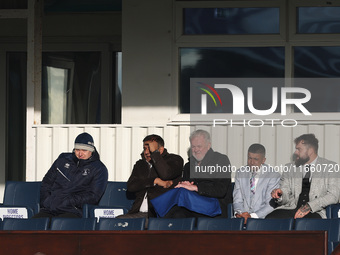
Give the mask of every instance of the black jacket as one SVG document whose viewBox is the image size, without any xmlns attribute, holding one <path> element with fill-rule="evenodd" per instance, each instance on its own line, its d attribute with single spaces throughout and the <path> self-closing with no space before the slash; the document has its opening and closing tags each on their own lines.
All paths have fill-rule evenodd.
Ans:
<svg viewBox="0 0 340 255">
<path fill-rule="evenodd" d="M 186 163 L 184 167 L 183 178 L 184 181 L 193 181 L 197 185 L 198 189 L 198 194 L 203 196 L 212 197 L 218 198 L 221 208 L 222 212 L 222 217 L 228 217 L 227 208 L 227 204 L 232 202 L 232 194 L 231 175 L 231 171 L 227 172 L 225 176 L 227 178 L 204 178 L 208 175 L 202 175 L 203 178 L 191 178 L 190 175 L 190 167 L 193 171 L 195 168 L 195 158 L 191 156 L 188 163 Z M 201 162 L 199 166 L 214 166 L 218 165 L 222 167 L 223 166 L 230 166 L 229 158 L 225 155 L 214 151 L 210 148 Z M 231 167 L 228 168 L 230 171 Z"/>
<path fill-rule="evenodd" d="M 151 154 L 151 161 L 152 167 L 150 168 L 142 153 L 142 159 L 137 161 L 134 166 L 132 173 L 127 183 L 127 187 L 129 192 L 133 192 L 137 195 L 133 205 L 131 209 L 128 213 L 135 213 L 139 212 L 140 207 L 142 203 L 146 192 L 147 192 L 148 204 L 148 213 L 150 217 L 157 217 L 150 200 L 164 193 L 175 186 L 179 182 L 182 175 L 183 164 L 183 160 L 181 156 L 174 154 L 169 154 L 165 148 L 163 154 L 158 153 L 160 152 L 155 152 Z M 159 178 L 164 181 L 169 180 L 173 180 L 173 185 L 168 189 L 154 184 L 154 179 Z"/>
<path fill-rule="evenodd" d="M 57 160 L 53 164 L 42 180 L 41 189 L 41 196 L 40 201 L 41 211 L 51 213 L 55 215 L 66 213 L 73 213 L 81 217 L 83 204 L 97 204 L 104 192 L 107 184 L 108 176 L 108 172 L 106 166 L 100 161 L 98 152 L 95 150 L 90 158 L 86 160 L 79 160 L 74 153 L 64 153 L 60 154 Z"/>
</svg>

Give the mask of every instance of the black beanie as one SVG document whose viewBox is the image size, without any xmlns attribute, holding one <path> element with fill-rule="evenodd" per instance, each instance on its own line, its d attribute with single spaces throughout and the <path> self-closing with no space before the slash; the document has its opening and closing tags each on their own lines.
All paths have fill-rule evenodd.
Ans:
<svg viewBox="0 0 340 255">
<path fill-rule="evenodd" d="M 94 147 L 94 143 L 93 139 L 91 135 L 85 132 L 80 134 L 76 137 L 75 142 L 74 149 L 86 150 L 92 152 L 93 152 L 95 148 Z"/>
</svg>

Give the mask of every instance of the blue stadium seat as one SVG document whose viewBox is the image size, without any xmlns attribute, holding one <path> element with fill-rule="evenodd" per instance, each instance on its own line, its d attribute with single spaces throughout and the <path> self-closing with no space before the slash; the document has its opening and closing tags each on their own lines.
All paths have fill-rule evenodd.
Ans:
<svg viewBox="0 0 340 255">
<path fill-rule="evenodd" d="M 244 218 L 235 218 L 231 219 L 223 218 L 207 218 L 203 217 L 197 219 L 197 230 L 223 230 L 227 231 L 236 230 L 242 230 L 243 228 L 244 222 Z"/>
<path fill-rule="evenodd" d="M 194 228 L 195 222 L 195 218 L 149 218 L 148 226 L 148 230 L 193 230 Z"/>
<path fill-rule="evenodd" d="M 234 215 L 233 204 L 234 203 L 229 203 L 227 204 L 228 218 L 231 219 L 232 219 Z"/>
<path fill-rule="evenodd" d="M 96 218 L 52 218 L 51 223 L 51 225 L 50 229 L 53 230 L 95 230 L 96 228 Z"/>
<path fill-rule="evenodd" d="M 260 219 L 248 218 L 246 226 L 246 230 L 266 231 L 288 231 L 293 229 L 293 225 L 294 219 Z"/>
<path fill-rule="evenodd" d="M 7 208 L 26 208 L 29 219 L 33 215 L 39 212 L 40 206 L 39 207 L 40 201 L 40 190 L 41 182 L 30 182 L 10 181 L 6 181 L 5 187 L 3 203 L 0 207 Z"/>
<path fill-rule="evenodd" d="M 83 218 L 90 218 L 95 217 L 94 212 L 95 209 L 123 209 L 124 214 L 125 212 L 126 214 L 131 207 L 135 199 L 135 197 L 133 193 L 127 191 L 127 182 L 121 182 L 109 181 L 106 188 L 104 193 L 98 204 L 99 205 L 91 205 L 87 204 L 83 206 Z"/>
<path fill-rule="evenodd" d="M 331 253 L 340 240 L 340 219 L 317 219 L 299 218 L 301 219 L 296 219 L 295 226 L 295 230 L 311 231 L 316 230 L 320 230 L 327 231 L 328 233 L 328 250 L 329 254 Z"/>
<path fill-rule="evenodd" d="M 146 219 L 144 218 L 129 218 L 125 219 L 117 218 L 100 218 L 96 228 L 98 230 L 144 230 L 145 226 L 145 223 Z"/>
<path fill-rule="evenodd" d="M 230 219 L 233 218 L 234 214 L 233 205 L 233 203 L 228 203 L 227 206 L 227 210 L 228 216 L 226 216 Z M 230 193 L 231 197 L 233 197 L 233 193 L 235 185 L 235 182 L 231 182 L 231 188 L 229 188 L 227 192 L 227 196 L 229 196 Z"/>
<path fill-rule="evenodd" d="M 326 210 L 327 218 L 340 218 L 338 212 L 339 214 L 340 208 L 340 204 L 332 204 L 328 206 L 327 205 Z"/>
<path fill-rule="evenodd" d="M 6 218 L 3 220 L 3 224 L 2 229 L 5 230 L 28 230 L 32 231 L 37 230 L 47 230 L 48 228 L 49 222 L 49 218 L 40 218 L 22 219 Z"/>
</svg>

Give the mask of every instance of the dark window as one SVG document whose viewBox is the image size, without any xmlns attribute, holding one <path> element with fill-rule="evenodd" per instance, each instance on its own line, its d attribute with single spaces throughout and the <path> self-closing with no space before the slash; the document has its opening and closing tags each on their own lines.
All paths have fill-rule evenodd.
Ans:
<svg viewBox="0 0 340 255">
<path fill-rule="evenodd" d="M 279 8 L 184 8 L 184 35 L 192 35 L 233 34 L 279 34 Z"/>
<path fill-rule="evenodd" d="M 327 79 L 316 79 L 315 82 L 304 83 L 304 85 L 299 85 L 300 87 L 304 87 L 310 91 L 312 96 L 310 101 L 306 104 L 306 108 L 311 112 L 340 112 L 340 103 L 339 99 L 340 91 L 340 79 L 329 79 L 332 78 L 340 78 L 340 47 L 328 47 L 314 46 L 312 47 L 294 47 L 294 53 L 295 57 L 294 68 L 295 78 L 329 78 Z"/>
<path fill-rule="evenodd" d="M 101 119 L 100 111 L 101 107 L 101 63 L 100 52 L 76 52 L 72 53 L 43 53 L 42 99 L 42 124 L 101 124 Z"/>
<path fill-rule="evenodd" d="M 190 78 L 223 78 L 227 77 L 240 78 L 284 78 L 284 47 L 231 47 L 229 48 L 180 48 L 180 104 L 182 113 L 190 113 Z M 270 102 L 264 102 L 261 98 L 265 97 L 271 99 L 271 90 L 267 89 L 265 93 L 254 93 L 254 104 L 260 108 L 267 109 Z M 246 88 L 242 88 L 244 93 L 246 93 Z M 265 105 L 259 105 L 262 101 Z"/>
<path fill-rule="evenodd" d="M 297 33 L 305 34 L 316 33 L 340 33 L 340 7 L 298 7 L 297 29 Z"/>
<path fill-rule="evenodd" d="M 26 83 L 27 75 L 27 57 L 25 52 L 11 52 L 7 54 L 7 126 L 6 135 L 7 139 L 6 146 L 6 158 L 6 180 L 21 181 L 25 181 L 26 166 L 25 162 L 26 156 L 26 93 L 27 81 Z"/>
</svg>

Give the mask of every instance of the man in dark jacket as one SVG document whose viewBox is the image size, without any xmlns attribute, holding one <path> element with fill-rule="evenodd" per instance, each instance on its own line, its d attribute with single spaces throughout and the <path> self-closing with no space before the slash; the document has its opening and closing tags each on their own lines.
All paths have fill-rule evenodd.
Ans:
<svg viewBox="0 0 340 255">
<path fill-rule="evenodd" d="M 218 152 L 212 151 L 211 144 L 210 134 L 204 130 L 197 130 L 192 133 L 190 137 L 191 151 L 191 155 L 188 163 L 184 164 L 183 181 L 178 184 L 175 188 L 184 188 L 190 191 L 196 192 L 199 196 L 218 199 L 220 215 L 215 217 L 228 217 L 227 208 L 227 204 L 232 202 L 231 170 L 229 158 L 225 155 Z M 170 218 L 201 217 L 205 217 L 208 215 L 189 210 L 185 207 L 175 205 L 167 214 L 165 217 Z M 209 211 L 204 208 L 199 208 L 200 212 Z M 202 202 L 206 199 L 202 198 Z"/>
<path fill-rule="evenodd" d="M 43 217 L 82 217 L 82 208 L 83 204 L 97 204 L 104 192 L 107 184 L 108 176 L 108 172 L 106 167 L 100 160 L 99 155 L 95 148 L 92 136 L 87 133 L 81 133 L 75 140 L 74 149 L 72 153 L 64 153 L 60 154 L 57 160 L 53 164 L 42 180 L 40 196 L 40 209 L 39 213 L 33 216 L 34 218 Z"/>
<path fill-rule="evenodd" d="M 143 152 L 141 155 L 142 159 L 138 160 L 135 164 L 131 175 L 127 183 L 128 191 L 136 193 L 136 198 L 131 209 L 127 214 L 119 216 L 119 218 L 156 217 L 156 214 L 150 201 L 154 198 L 162 194 L 177 185 L 182 175 L 183 161 L 182 157 L 178 155 L 168 153 L 164 146 L 164 140 L 158 135 L 153 134 L 146 136 L 143 140 Z"/>
</svg>

